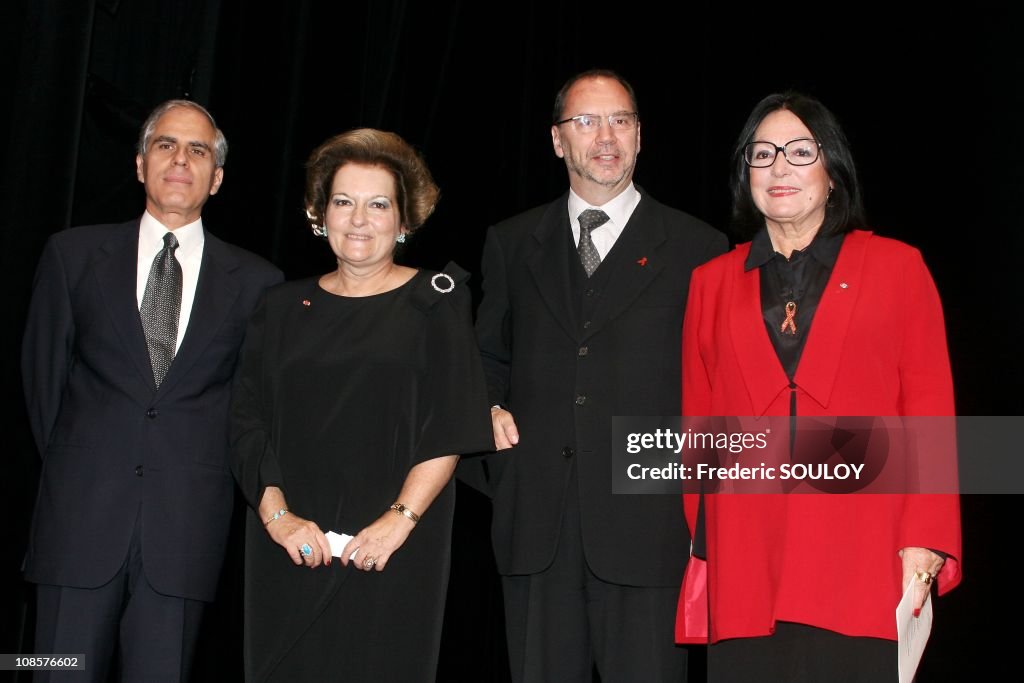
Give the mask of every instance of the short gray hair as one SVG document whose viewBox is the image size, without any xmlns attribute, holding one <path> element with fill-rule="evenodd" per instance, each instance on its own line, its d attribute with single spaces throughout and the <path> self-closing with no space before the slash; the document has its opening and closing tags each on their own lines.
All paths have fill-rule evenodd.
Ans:
<svg viewBox="0 0 1024 683">
<path fill-rule="evenodd" d="M 224 167 L 228 150 L 228 143 L 222 131 L 218 128 L 214 119 L 207 109 L 195 102 L 184 99 L 173 99 L 164 102 L 156 107 L 149 115 L 143 125 L 140 134 L 137 147 L 137 153 L 144 158 L 158 120 L 170 110 L 176 107 L 187 107 L 199 112 L 206 117 L 215 132 L 214 149 L 216 167 Z"/>
</svg>

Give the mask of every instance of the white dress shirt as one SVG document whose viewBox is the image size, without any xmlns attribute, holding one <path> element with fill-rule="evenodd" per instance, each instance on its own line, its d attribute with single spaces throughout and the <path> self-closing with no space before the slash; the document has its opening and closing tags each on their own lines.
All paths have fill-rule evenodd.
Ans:
<svg viewBox="0 0 1024 683">
<path fill-rule="evenodd" d="M 574 243 L 578 247 L 580 236 L 579 216 L 584 210 L 592 208 L 604 211 L 609 217 L 609 221 L 591 231 L 591 237 L 602 260 L 606 258 L 641 199 L 641 195 L 631 182 L 626 189 L 614 198 L 602 206 L 594 206 L 587 203 L 572 190 L 569 191 L 568 208 L 571 228 L 573 235 Z"/>
<path fill-rule="evenodd" d="M 179 349 L 187 329 L 196 291 L 205 241 L 205 236 L 201 219 L 172 231 L 179 244 L 174 254 L 182 269 L 182 294 L 175 354 Z M 163 237 L 170 230 L 146 211 L 140 222 L 137 268 L 137 304 L 140 309 L 153 261 L 164 247 Z"/>
</svg>

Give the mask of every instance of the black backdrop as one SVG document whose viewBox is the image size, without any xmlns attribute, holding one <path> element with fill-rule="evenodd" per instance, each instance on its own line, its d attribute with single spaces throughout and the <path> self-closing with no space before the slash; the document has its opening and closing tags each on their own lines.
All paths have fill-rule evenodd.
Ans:
<svg viewBox="0 0 1024 683">
<path fill-rule="evenodd" d="M 31 593 L 18 574 L 39 470 L 21 403 L 17 355 L 34 266 L 47 235 L 70 225 L 130 219 L 141 211 L 143 194 L 134 176 L 133 145 L 142 118 L 159 100 L 186 95 L 209 106 L 231 143 L 223 190 L 208 204 L 204 221 L 215 234 L 271 258 L 292 279 L 331 269 L 331 255 L 303 226 L 301 203 L 304 158 L 323 138 L 351 127 L 370 126 L 394 130 L 422 150 L 443 192 L 438 210 L 402 257 L 410 266 L 439 267 L 451 259 L 476 274 L 486 226 L 565 191 L 565 167 L 551 152 L 548 129 L 552 96 L 567 75 L 594 66 L 616 68 L 638 91 L 644 139 L 636 180 L 658 199 L 726 228 L 728 152 L 749 108 L 766 93 L 793 87 L 816 95 L 835 111 L 847 130 L 862 175 L 871 228 L 921 247 L 944 300 L 960 415 L 1021 415 L 1021 224 L 1018 207 L 1024 173 L 1018 158 L 1024 60 L 1007 9 L 895 15 L 892 5 L 833 6 L 831 20 L 806 7 L 755 15 L 735 4 L 605 3 L 525 0 L 512 4 L 388 0 L 321 3 L 299 0 L 268 8 L 241 0 L 19 0 L 0 7 L 0 64 L 6 103 L 0 110 L 3 297 L 8 325 L 2 345 L 5 455 L 0 497 L 5 509 L 0 535 L 0 652 L 29 652 L 32 620 Z M 964 496 L 965 585 L 939 602 L 938 625 L 919 681 L 956 680 L 1005 668 L 1012 635 L 998 626 L 1021 607 L 1013 550 L 1017 496 Z M 505 679 L 499 591 L 487 542 L 488 503 L 460 487 L 453 574 L 439 679 L 479 681 Z M 220 600 L 210 609 L 197 668 L 201 679 L 240 679 L 240 566 L 237 552 L 227 563 Z"/>
</svg>

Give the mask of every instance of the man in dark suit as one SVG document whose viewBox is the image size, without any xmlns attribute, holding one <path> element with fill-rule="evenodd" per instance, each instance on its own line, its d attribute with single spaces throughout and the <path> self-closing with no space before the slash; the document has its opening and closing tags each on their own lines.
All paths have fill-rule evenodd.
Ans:
<svg viewBox="0 0 1024 683">
<path fill-rule="evenodd" d="M 201 207 L 221 186 L 227 143 L 208 111 L 191 101 L 173 100 L 158 106 L 143 125 L 136 161 L 138 178 L 145 186 L 146 212 L 129 223 L 78 227 L 51 236 L 38 267 L 23 346 L 23 380 L 32 430 L 43 460 L 40 483 L 25 566 L 25 578 L 37 584 L 36 653 L 85 654 L 86 680 L 104 681 L 118 649 L 122 681 L 178 681 L 187 679 L 203 604 L 213 599 L 222 565 L 232 509 L 233 482 L 227 461 L 227 416 L 230 382 L 248 318 L 264 288 L 281 280 L 280 271 L 262 259 L 204 232 Z"/>
<path fill-rule="evenodd" d="M 674 612 L 690 543 L 677 497 L 612 495 L 612 417 L 680 414 L 681 325 L 691 269 L 726 250 L 726 237 L 696 219 L 659 203 L 633 185 L 632 178 L 640 143 L 640 127 L 633 89 L 618 75 L 601 69 L 572 77 L 557 95 L 551 132 L 555 154 L 567 163 L 570 193 L 491 228 L 482 257 L 484 295 L 478 313 L 477 329 L 489 386 L 496 451 L 482 462 L 494 507 L 492 537 L 497 565 L 503 577 L 510 665 L 516 681 L 590 681 L 594 665 L 604 681 L 683 681 L 686 675 L 686 651 L 674 645 Z"/>
</svg>

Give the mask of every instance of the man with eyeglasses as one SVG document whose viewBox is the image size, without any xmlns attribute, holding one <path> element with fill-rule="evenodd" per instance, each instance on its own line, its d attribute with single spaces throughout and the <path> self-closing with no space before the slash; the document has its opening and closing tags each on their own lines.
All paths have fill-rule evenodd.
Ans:
<svg viewBox="0 0 1024 683">
<path fill-rule="evenodd" d="M 726 237 L 701 221 L 660 204 L 632 183 L 640 142 L 640 121 L 631 85 L 612 71 L 594 70 L 572 77 L 556 95 L 551 135 L 555 154 L 566 162 L 570 188 L 564 196 L 492 227 L 483 254 L 484 296 L 478 312 L 477 329 L 489 387 L 496 452 L 479 461 L 467 460 L 462 467 L 468 481 L 478 466 L 494 507 L 492 537 L 497 565 L 502 575 L 511 670 L 514 681 L 590 681 L 595 665 L 603 681 L 684 681 L 687 651 L 674 645 L 674 612 L 690 543 L 680 504 L 670 496 L 612 495 L 612 416 L 680 415 L 680 346 L 683 315 L 691 269 L 726 250 Z"/>
</svg>

